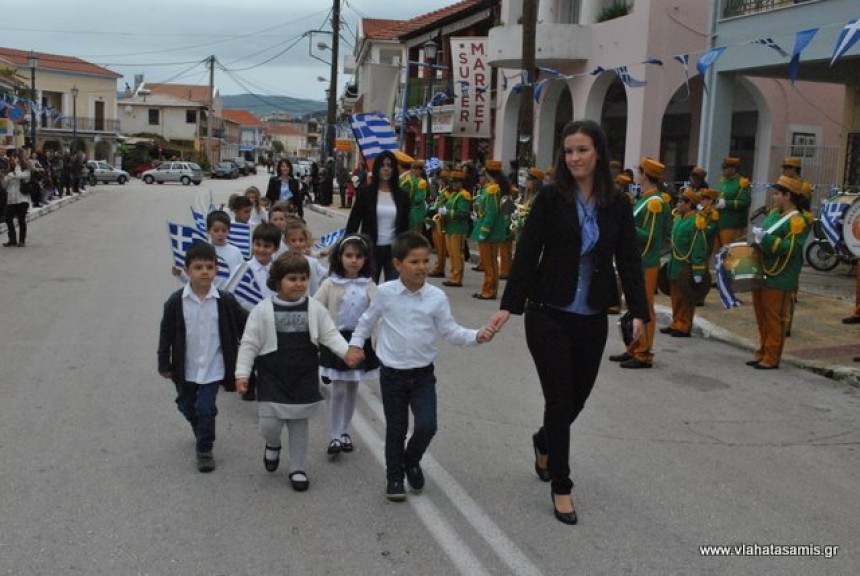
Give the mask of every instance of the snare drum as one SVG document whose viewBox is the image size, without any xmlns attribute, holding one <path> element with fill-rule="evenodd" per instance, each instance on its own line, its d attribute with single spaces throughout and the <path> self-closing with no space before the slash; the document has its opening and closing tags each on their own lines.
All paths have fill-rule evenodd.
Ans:
<svg viewBox="0 0 860 576">
<path fill-rule="evenodd" d="M 744 243 L 732 243 L 722 249 L 723 254 L 722 265 L 727 274 L 733 292 L 750 291 L 761 287 L 763 280 L 763 274 L 761 254 L 758 248 Z"/>
</svg>

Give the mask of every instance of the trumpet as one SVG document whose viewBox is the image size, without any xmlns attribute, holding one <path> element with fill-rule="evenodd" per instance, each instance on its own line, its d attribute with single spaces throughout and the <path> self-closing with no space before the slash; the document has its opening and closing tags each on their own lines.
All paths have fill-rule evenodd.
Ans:
<svg viewBox="0 0 860 576">
<path fill-rule="evenodd" d="M 767 205 L 763 205 L 751 213 L 749 218 L 750 222 L 763 215 L 767 214 L 768 210 Z"/>
<path fill-rule="evenodd" d="M 514 211 L 510 216 L 511 222 L 509 228 L 512 232 L 518 231 L 524 224 L 524 222 L 530 211 L 530 205 L 523 203 L 517 203 Z"/>
</svg>

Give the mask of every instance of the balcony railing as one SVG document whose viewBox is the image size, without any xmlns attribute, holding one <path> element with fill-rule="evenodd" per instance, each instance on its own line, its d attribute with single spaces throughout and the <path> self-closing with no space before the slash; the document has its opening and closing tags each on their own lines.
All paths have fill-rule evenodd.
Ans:
<svg viewBox="0 0 860 576">
<path fill-rule="evenodd" d="M 811 0 L 724 0 L 724 4 L 722 16 L 725 18 L 748 15 L 771 11 L 810 1 Z"/>
<path fill-rule="evenodd" d="M 113 119 L 77 117 L 77 129 L 79 132 L 84 131 L 96 131 L 116 133 L 120 131 L 120 121 Z M 39 120 L 39 127 L 45 129 L 56 129 L 72 131 L 75 127 L 75 119 L 68 117 L 53 118 L 43 115 Z"/>
</svg>

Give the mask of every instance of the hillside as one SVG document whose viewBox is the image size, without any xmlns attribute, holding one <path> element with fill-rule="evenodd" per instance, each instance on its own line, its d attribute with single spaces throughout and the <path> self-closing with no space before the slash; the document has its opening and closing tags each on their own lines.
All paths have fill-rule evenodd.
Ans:
<svg viewBox="0 0 860 576">
<path fill-rule="evenodd" d="M 302 116 L 311 113 L 325 113 L 327 106 L 325 101 L 319 101 L 295 98 L 287 96 L 277 96 L 246 94 L 222 95 L 222 106 L 226 109 L 238 109 L 247 110 L 261 118 L 276 112 L 284 112 L 296 116 Z"/>
</svg>

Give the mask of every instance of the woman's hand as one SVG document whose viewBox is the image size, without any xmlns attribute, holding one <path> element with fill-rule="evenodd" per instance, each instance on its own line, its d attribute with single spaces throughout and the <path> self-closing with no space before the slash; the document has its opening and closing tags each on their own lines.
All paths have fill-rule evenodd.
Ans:
<svg viewBox="0 0 860 576">
<path fill-rule="evenodd" d="M 495 332 L 499 332 L 508 320 L 510 316 L 510 312 L 506 310 L 499 310 L 491 317 L 486 326 L 492 328 Z"/>
<path fill-rule="evenodd" d="M 644 321 L 639 318 L 634 318 L 632 323 L 633 329 L 632 335 L 634 342 L 640 339 L 644 332 Z"/>
</svg>

